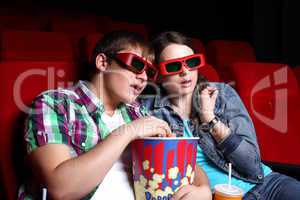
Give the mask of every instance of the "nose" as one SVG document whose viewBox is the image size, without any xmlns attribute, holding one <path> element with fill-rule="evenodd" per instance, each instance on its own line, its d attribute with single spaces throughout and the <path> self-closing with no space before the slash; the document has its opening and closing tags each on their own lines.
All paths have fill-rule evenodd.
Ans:
<svg viewBox="0 0 300 200">
<path fill-rule="evenodd" d="M 145 70 L 144 72 L 140 74 L 136 74 L 137 79 L 139 79 L 143 81 L 141 82 L 147 81 L 147 77 L 148 78 Z"/>
<path fill-rule="evenodd" d="M 183 71 L 179 74 L 182 76 L 184 76 L 188 74 L 189 72 L 190 74 L 190 72 L 186 66 L 186 64 L 183 64 Z"/>
</svg>

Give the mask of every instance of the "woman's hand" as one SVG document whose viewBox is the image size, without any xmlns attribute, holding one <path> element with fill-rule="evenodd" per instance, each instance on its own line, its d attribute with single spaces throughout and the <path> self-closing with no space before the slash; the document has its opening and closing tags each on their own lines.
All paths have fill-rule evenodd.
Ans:
<svg viewBox="0 0 300 200">
<path fill-rule="evenodd" d="M 172 198 L 172 200 L 211 200 L 212 198 L 212 194 L 210 188 L 206 185 L 199 186 L 191 185 L 186 185 L 177 191 Z"/>
<path fill-rule="evenodd" d="M 217 88 L 208 86 L 201 91 L 199 95 L 200 95 L 200 103 L 199 101 L 200 107 L 200 118 L 201 122 L 206 123 L 210 122 L 215 116 L 214 115 L 214 111 L 216 100 L 218 95 L 218 91 Z"/>
<path fill-rule="evenodd" d="M 119 128 L 126 128 L 126 132 L 128 133 L 132 136 L 132 140 L 142 137 L 158 136 L 161 137 L 175 137 L 174 133 L 173 135 L 170 128 L 167 122 L 164 121 L 153 116 L 148 116 L 132 121 L 132 122 L 121 127 Z"/>
</svg>

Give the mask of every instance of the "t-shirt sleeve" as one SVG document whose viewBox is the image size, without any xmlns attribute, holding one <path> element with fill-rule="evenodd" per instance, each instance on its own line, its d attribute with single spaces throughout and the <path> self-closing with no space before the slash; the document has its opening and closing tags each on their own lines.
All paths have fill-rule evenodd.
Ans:
<svg viewBox="0 0 300 200">
<path fill-rule="evenodd" d="M 70 145 L 71 141 L 71 137 L 68 133 L 68 123 L 66 119 L 66 114 L 64 106 L 64 101 L 55 99 L 56 98 L 49 95 L 41 95 L 34 100 L 30 109 L 29 110 L 26 122 L 25 123 L 25 139 L 28 153 L 32 152 L 32 151 L 41 146 L 48 144 L 65 144 Z"/>
</svg>

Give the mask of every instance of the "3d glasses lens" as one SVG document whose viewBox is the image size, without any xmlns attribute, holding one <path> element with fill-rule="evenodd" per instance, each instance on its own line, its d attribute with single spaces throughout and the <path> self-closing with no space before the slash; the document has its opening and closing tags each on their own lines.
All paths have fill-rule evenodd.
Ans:
<svg viewBox="0 0 300 200">
<path fill-rule="evenodd" d="M 193 57 L 195 58 L 191 58 L 186 60 L 186 65 L 190 68 L 194 68 L 198 67 L 201 63 L 201 61 L 200 57 Z"/>
<path fill-rule="evenodd" d="M 168 72 L 176 72 L 180 70 L 182 65 L 182 63 L 180 62 L 171 62 L 173 63 L 169 63 L 165 65 L 167 73 Z"/>
<path fill-rule="evenodd" d="M 142 72 L 144 70 L 145 64 L 145 63 L 138 59 L 134 58 L 132 60 L 131 66 L 132 64 L 132 68 L 133 66 L 138 72 Z"/>
</svg>

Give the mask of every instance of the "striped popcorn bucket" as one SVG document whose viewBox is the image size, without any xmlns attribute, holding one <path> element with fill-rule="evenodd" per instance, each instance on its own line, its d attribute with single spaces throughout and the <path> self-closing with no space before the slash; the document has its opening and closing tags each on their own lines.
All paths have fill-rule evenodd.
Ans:
<svg viewBox="0 0 300 200">
<path fill-rule="evenodd" d="M 187 138 L 183 137 L 172 138 L 150 137 L 138 139 L 132 142 L 131 147 L 133 166 L 133 172 L 134 188 L 136 200 L 169 200 L 175 192 L 185 185 L 192 184 L 195 173 L 195 169 L 197 148 L 197 140 L 200 138 L 192 137 Z"/>
</svg>

